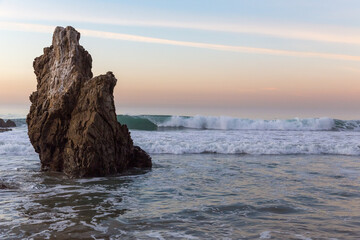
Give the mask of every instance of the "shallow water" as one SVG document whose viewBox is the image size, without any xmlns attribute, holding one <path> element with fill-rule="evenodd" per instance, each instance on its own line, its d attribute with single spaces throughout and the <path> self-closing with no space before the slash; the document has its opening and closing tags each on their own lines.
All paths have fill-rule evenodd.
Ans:
<svg viewBox="0 0 360 240">
<path fill-rule="evenodd" d="M 275 155 L 199 154 L 153 154 L 154 168 L 147 172 L 130 172 L 126 175 L 110 177 L 73 180 L 62 175 L 39 172 L 40 166 L 38 157 L 34 152 L 26 136 L 26 128 L 22 127 L 0 135 L 0 181 L 12 188 L 7 190 L 0 190 L 0 239 L 69 239 L 73 238 L 92 239 L 360 239 L 360 165 L 359 156 L 326 155 Z M 141 131 L 133 134 L 136 142 Z"/>
</svg>

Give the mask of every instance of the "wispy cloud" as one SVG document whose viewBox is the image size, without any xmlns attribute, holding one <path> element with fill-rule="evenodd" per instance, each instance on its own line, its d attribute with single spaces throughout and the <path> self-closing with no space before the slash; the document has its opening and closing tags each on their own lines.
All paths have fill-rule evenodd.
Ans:
<svg viewBox="0 0 360 240">
<path fill-rule="evenodd" d="M 226 32 L 231 33 L 252 34 L 268 36 L 287 39 L 302 40 L 321 42 L 340 43 L 360 45 L 360 29 L 339 29 L 335 27 L 321 26 L 311 29 L 299 26 L 289 25 L 284 24 L 280 25 L 265 23 L 230 24 L 226 24 L 193 22 L 160 21 L 146 21 L 132 20 L 110 19 L 102 18 L 96 19 L 86 19 L 86 18 L 81 21 L 115 25 L 126 26 L 160 27 L 169 28 L 189 29 L 209 31 Z"/>
<path fill-rule="evenodd" d="M 55 26 L 46 25 L 34 24 L 23 23 L 13 22 L 0 21 L 0 29 L 5 30 L 18 31 L 31 32 L 35 32 L 52 33 L 54 30 Z"/>
<path fill-rule="evenodd" d="M 360 56 L 355 56 L 351 55 L 327 53 L 294 51 L 274 49 L 264 48 L 258 48 L 243 46 L 224 45 L 207 43 L 183 41 L 172 40 L 160 38 L 147 37 L 143 36 L 109 32 L 84 29 L 78 29 L 84 37 L 85 36 L 100 38 L 111 39 L 127 41 L 171 45 L 177 46 L 190 47 L 233 52 L 257 54 L 298 57 L 313 58 L 318 58 L 338 60 L 356 61 L 360 61 Z M 0 29 L 19 31 L 42 32 L 51 33 L 55 26 L 22 23 L 6 22 L 0 22 Z"/>
<path fill-rule="evenodd" d="M 44 11 L 40 8 L 36 8 L 26 9 L 23 5 L 12 4 L 12 1 L 6 1 L 2 5 L 0 2 L 0 17 L 5 19 L 18 20 L 30 20 L 53 21 L 104 24 L 110 25 L 148 27 L 155 27 L 199 30 L 210 31 L 234 33 L 249 34 L 275 37 L 278 38 L 300 40 L 333 43 L 360 45 L 360 28 L 347 28 L 336 26 L 321 25 L 317 26 L 311 25 L 303 25 L 287 23 L 253 22 L 245 21 L 236 23 L 208 21 L 186 21 L 188 20 L 177 21 L 169 19 L 156 20 L 153 18 L 146 19 L 120 18 L 111 14 L 108 16 L 97 16 L 97 14 L 86 15 L 86 13 L 80 12 L 63 12 L 59 13 L 56 9 L 48 9 L 48 11 Z"/>
</svg>

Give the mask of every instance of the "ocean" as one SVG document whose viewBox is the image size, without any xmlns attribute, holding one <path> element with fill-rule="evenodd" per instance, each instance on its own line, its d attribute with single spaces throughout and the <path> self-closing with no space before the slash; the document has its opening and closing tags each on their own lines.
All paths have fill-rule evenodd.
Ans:
<svg viewBox="0 0 360 240">
<path fill-rule="evenodd" d="M 148 152 L 153 160 L 153 169 L 149 171 L 134 170 L 120 175 L 100 178 L 70 179 L 61 174 L 40 172 L 40 162 L 29 141 L 25 119 L 14 119 L 18 126 L 11 131 L 0 133 L 0 181 L 10 189 L 0 189 L 0 239 L 196 239 L 360 239 L 360 120 L 349 121 L 326 118 L 275 120 L 258 120 L 223 117 L 189 116 L 119 115 L 117 120 L 129 126 L 134 143 Z"/>
</svg>

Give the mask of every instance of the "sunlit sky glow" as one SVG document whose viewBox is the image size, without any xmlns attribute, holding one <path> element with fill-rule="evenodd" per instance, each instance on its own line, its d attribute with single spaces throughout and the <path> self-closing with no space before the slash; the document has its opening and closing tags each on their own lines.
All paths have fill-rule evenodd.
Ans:
<svg viewBox="0 0 360 240">
<path fill-rule="evenodd" d="M 50 45 L 54 26 L 72 26 L 82 33 L 81 43 L 93 56 L 93 74 L 98 75 L 111 70 L 119 80 L 114 93 L 118 113 L 141 114 L 224 115 L 253 118 L 330 117 L 346 119 L 360 119 L 360 2 L 356 0 L 300 1 L 275 0 L 261 1 L 247 0 L 187 0 L 75 1 L 0 0 L 0 115 L 11 113 L 25 115 L 30 104 L 27 96 L 36 89 L 36 81 L 32 66 L 33 59 L 42 54 L 42 49 Z"/>
</svg>

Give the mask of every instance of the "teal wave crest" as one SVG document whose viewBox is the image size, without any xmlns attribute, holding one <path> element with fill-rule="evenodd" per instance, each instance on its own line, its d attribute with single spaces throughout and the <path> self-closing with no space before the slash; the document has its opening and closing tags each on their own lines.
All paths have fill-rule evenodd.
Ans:
<svg viewBox="0 0 360 240">
<path fill-rule="evenodd" d="M 156 131 L 158 128 L 158 126 L 154 123 L 148 119 L 143 117 L 144 116 L 136 116 L 122 115 L 118 115 L 116 120 L 122 124 L 126 124 L 129 129 L 142 130 L 152 131 Z"/>
</svg>

